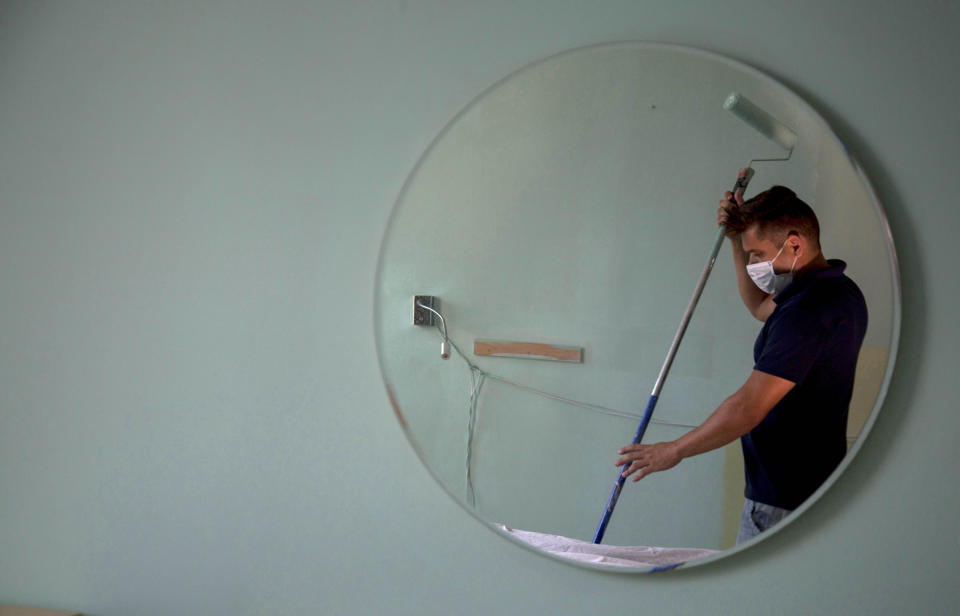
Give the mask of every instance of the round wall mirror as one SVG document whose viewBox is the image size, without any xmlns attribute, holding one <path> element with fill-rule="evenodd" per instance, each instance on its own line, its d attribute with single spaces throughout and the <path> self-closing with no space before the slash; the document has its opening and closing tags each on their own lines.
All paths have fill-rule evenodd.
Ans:
<svg viewBox="0 0 960 616">
<path fill-rule="evenodd" d="M 867 300 L 870 324 L 860 353 L 848 425 L 849 454 L 829 480 L 782 524 L 802 513 L 832 482 L 855 454 L 883 399 L 895 355 L 900 317 L 897 264 L 885 216 L 868 180 L 823 119 L 790 90 L 748 66 L 711 53 L 664 44 L 624 43 L 577 49 L 540 61 L 505 78 L 474 100 L 439 133 L 411 173 L 394 208 L 382 244 L 375 290 L 375 329 L 381 369 L 396 414 L 419 457 L 444 489 L 473 515 L 505 536 L 559 559 L 595 567 L 646 571 L 712 561 L 733 550 L 744 496 L 743 461 L 738 441 L 625 486 L 601 545 L 591 543 L 617 475 L 616 451 L 632 439 L 650 392 L 717 234 L 716 205 L 750 159 L 785 158 L 784 149 L 722 108 L 729 94 L 737 91 L 796 133 L 797 143 L 787 160 L 757 161 L 747 197 L 776 184 L 789 186 L 818 213 L 824 256 L 842 259 Z M 672 440 L 700 423 L 745 381 L 753 366 L 752 347 L 762 325 L 741 304 L 729 248 L 724 245 L 665 383 L 643 442 Z"/>
</svg>

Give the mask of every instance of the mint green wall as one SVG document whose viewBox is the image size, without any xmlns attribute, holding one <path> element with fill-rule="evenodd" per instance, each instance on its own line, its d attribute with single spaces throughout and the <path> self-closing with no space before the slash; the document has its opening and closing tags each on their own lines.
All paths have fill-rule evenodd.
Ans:
<svg viewBox="0 0 960 616">
<path fill-rule="evenodd" d="M 955 580 L 960 554 L 955 352 L 960 343 L 953 315 L 960 288 L 951 270 L 957 211 L 949 180 L 957 149 L 958 10 L 942 2 L 724 2 L 395 2 L 378 3 L 4 3 L 0 9 L 0 427 L 0 602 L 79 609 L 92 616 L 210 614 L 666 613 L 945 613 L 960 600 Z M 860 453 L 837 484 L 797 522 L 748 552 L 692 571 L 648 577 L 596 573 L 553 562 L 505 542 L 469 517 L 433 482 L 403 438 L 380 382 L 372 333 L 373 272 L 384 224 L 404 179 L 434 134 L 473 96 L 510 71 L 562 49 L 616 39 L 661 40 L 709 48 L 754 65 L 794 88 L 825 116 L 864 164 L 889 212 L 904 274 L 904 323 L 898 369 L 881 415 Z"/>
</svg>

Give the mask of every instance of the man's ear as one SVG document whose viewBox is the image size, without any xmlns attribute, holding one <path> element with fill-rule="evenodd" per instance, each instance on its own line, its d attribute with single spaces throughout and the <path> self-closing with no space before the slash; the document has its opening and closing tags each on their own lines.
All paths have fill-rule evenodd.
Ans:
<svg viewBox="0 0 960 616">
<path fill-rule="evenodd" d="M 802 257 L 804 253 L 805 243 L 799 234 L 791 230 L 786 241 L 787 249 L 785 252 L 796 258 Z"/>
</svg>

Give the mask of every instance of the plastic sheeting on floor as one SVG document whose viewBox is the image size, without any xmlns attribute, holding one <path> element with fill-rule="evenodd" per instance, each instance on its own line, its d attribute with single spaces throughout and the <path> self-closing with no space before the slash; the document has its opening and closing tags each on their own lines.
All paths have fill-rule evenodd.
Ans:
<svg viewBox="0 0 960 616">
<path fill-rule="evenodd" d="M 631 567 L 638 567 L 654 569 L 675 567 L 688 561 L 715 554 L 719 550 L 688 548 L 676 548 L 645 546 L 621 546 L 597 544 L 562 536 L 509 528 L 502 524 L 494 524 L 500 530 L 517 539 L 538 549 L 560 557 L 587 563 Z"/>
</svg>

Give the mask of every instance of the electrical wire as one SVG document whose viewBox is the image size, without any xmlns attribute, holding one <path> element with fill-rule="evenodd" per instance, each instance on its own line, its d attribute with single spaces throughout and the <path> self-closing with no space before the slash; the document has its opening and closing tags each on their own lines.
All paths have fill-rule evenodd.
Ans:
<svg viewBox="0 0 960 616">
<path fill-rule="evenodd" d="M 582 409 L 606 415 L 629 419 L 641 419 L 641 415 L 590 403 L 558 395 L 513 381 L 504 377 L 489 373 L 470 361 L 455 342 L 448 337 L 445 324 L 441 315 L 427 306 L 419 304 L 439 316 L 444 327 L 437 326 L 441 334 L 454 350 L 459 358 L 465 362 L 471 373 L 471 380 L 469 400 L 465 469 L 467 502 L 472 507 L 476 508 L 476 493 L 473 482 L 473 448 L 478 420 L 479 399 L 481 391 L 488 378 L 501 383 L 550 399 Z M 651 423 L 672 427 L 693 429 L 694 425 L 651 419 Z"/>
<path fill-rule="evenodd" d="M 456 353 L 467 365 L 473 371 L 480 374 L 484 377 L 554 400 L 583 409 L 611 416 L 629 419 L 642 419 L 642 414 L 619 410 L 559 395 L 519 383 L 498 375 L 486 372 L 470 361 L 455 342 L 448 338 L 449 342 Z M 695 425 L 652 419 L 651 423 L 667 426 L 692 429 L 696 427 Z"/>
</svg>

